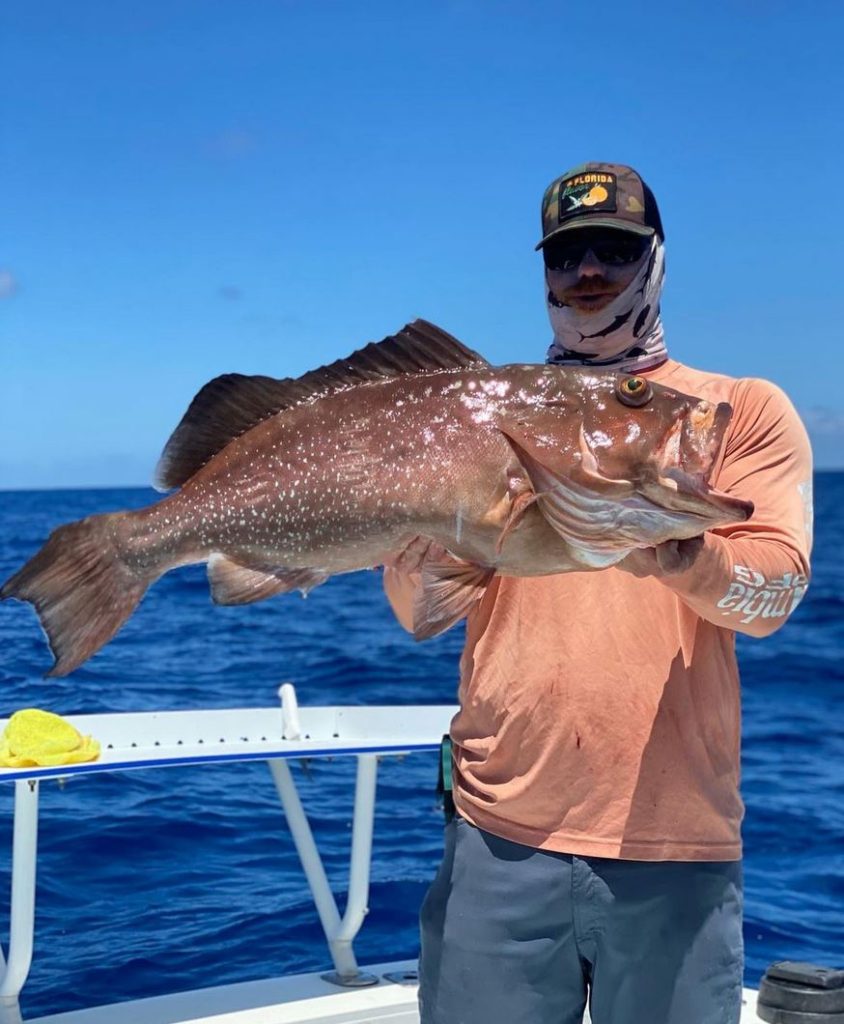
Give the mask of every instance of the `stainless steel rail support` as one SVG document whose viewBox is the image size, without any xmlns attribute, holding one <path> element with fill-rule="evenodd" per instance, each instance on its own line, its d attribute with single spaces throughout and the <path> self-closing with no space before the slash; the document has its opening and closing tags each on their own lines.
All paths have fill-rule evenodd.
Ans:
<svg viewBox="0 0 844 1024">
<path fill-rule="evenodd" d="M 322 977 L 332 982 L 346 987 L 360 987 L 377 984 L 378 978 L 360 971 L 353 950 L 353 943 L 367 912 L 377 776 L 377 754 L 358 754 L 347 906 L 342 919 L 329 884 L 321 858 L 289 767 L 285 760 L 269 760 L 269 765 L 314 901 L 336 970 Z M 295 691 L 291 684 L 285 684 L 281 689 L 285 739 L 299 739 L 299 725 Z"/>
<path fill-rule="evenodd" d="M 318 912 L 336 971 L 324 977 L 342 986 L 357 987 L 376 984 L 379 979 L 360 971 L 353 950 L 353 942 L 367 911 L 377 769 L 377 755 L 358 755 L 357 773 L 348 898 L 345 914 L 341 917 L 288 764 L 283 760 L 271 760 L 269 766 Z"/>
<path fill-rule="evenodd" d="M 15 781 L 15 794 L 10 915 L 8 959 L 0 952 L 0 1024 L 22 1024 L 19 996 L 30 970 L 33 949 L 39 784 L 36 779 Z"/>
</svg>

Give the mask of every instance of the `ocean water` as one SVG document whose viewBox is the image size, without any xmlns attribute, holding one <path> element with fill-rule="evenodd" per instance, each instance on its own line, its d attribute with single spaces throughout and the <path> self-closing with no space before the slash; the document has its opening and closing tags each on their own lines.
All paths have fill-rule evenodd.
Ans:
<svg viewBox="0 0 844 1024">
<path fill-rule="evenodd" d="M 329 954 L 265 763 L 108 774 L 42 786 L 34 961 L 21 1001 L 25 1017 L 197 987 L 330 967 Z M 462 628 L 418 646 L 393 622 L 376 572 L 336 578 L 303 601 L 296 594 L 246 608 L 213 608 L 202 568 L 194 567 L 169 574 L 158 582 L 116 640 L 68 679 L 43 680 L 50 657 L 30 608 L 13 601 L 0 606 L 0 716 L 33 704 L 62 713 L 273 705 L 280 682 L 294 681 L 302 704 L 454 703 Z M 844 966 L 844 568 L 844 473 L 816 477 L 816 538 L 813 585 L 786 628 L 762 642 L 738 637 L 743 684 L 747 984 L 755 985 L 770 960 L 788 958 Z M 355 946 L 360 961 L 413 957 L 418 953 L 417 911 L 441 851 L 441 816 L 434 793 L 436 755 L 418 754 L 380 765 L 369 916 Z M 0 580 L 20 566 L 56 525 L 96 512 L 143 506 L 156 498 L 154 492 L 139 489 L 0 493 Z M 309 777 L 294 768 L 330 878 L 343 897 L 348 859 L 354 760 L 314 761 Z M 0 893 L 9 893 L 12 786 L 0 786 Z M 7 914 L 0 914 L 0 939 L 5 943 Z"/>
</svg>

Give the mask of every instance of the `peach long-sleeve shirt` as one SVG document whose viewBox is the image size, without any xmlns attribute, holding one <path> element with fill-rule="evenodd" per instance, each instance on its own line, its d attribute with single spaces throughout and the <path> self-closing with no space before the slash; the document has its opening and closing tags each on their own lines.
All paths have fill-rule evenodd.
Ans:
<svg viewBox="0 0 844 1024">
<path fill-rule="evenodd" d="M 734 632 L 763 637 L 779 628 L 797 605 L 808 584 L 812 520 L 812 465 L 807 434 L 787 397 L 775 385 L 757 379 L 735 379 L 695 370 L 670 360 L 646 374 L 651 379 L 696 396 L 732 404 L 734 413 L 711 480 L 719 489 L 754 502 L 755 512 L 748 522 L 706 533 L 703 549 L 689 570 L 673 576 L 639 578 L 618 568 L 534 578 L 496 577 L 469 617 L 459 692 L 460 711 L 452 722 L 455 801 L 461 814 L 479 827 L 517 843 L 567 853 L 638 860 L 737 860 L 741 855 L 740 826 L 744 808 L 739 794 L 740 698 Z M 387 593 L 400 620 L 408 626 L 413 580 L 394 571 L 386 574 Z"/>
</svg>

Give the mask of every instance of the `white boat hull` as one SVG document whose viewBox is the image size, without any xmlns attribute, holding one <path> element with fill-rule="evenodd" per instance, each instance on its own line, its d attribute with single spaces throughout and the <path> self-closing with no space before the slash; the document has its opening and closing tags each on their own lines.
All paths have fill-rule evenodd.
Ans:
<svg viewBox="0 0 844 1024">
<path fill-rule="evenodd" d="M 304 974 L 200 990 L 42 1017 L 26 1024 L 176 1024 L 370 1024 L 419 1024 L 416 985 L 384 981 L 384 974 L 415 972 L 414 960 L 366 966 L 364 970 L 379 977 L 379 984 L 366 988 L 347 989 L 329 983 L 319 974 Z M 741 1024 L 757 1024 L 755 991 L 745 990 Z M 590 1022 L 587 1012 L 583 1024 Z"/>
</svg>

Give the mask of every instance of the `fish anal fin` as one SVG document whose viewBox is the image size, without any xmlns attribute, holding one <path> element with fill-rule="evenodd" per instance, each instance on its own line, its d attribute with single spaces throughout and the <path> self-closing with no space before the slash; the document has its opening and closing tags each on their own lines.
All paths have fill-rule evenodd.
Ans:
<svg viewBox="0 0 844 1024">
<path fill-rule="evenodd" d="M 421 585 L 416 592 L 413 611 L 413 635 L 416 640 L 427 639 L 446 631 L 467 615 L 476 602 L 480 599 L 495 573 L 494 569 L 447 556 L 426 560 L 422 568 Z"/>
<path fill-rule="evenodd" d="M 292 570 L 270 567 L 255 567 L 245 566 L 223 555 L 215 553 L 209 559 L 207 568 L 212 600 L 219 605 L 236 605 L 254 603 L 298 588 L 305 596 L 311 589 L 327 580 L 330 575 L 321 570 L 309 568 Z"/>
<path fill-rule="evenodd" d="M 286 409 L 350 386 L 411 374 L 490 365 L 483 357 L 431 323 L 419 318 L 378 343 L 371 343 L 348 356 L 297 378 L 276 379 L 271 377 L 228 374 L 213 379 L 199 391 L 165 446 L 155 472 L 155 486 L 162 490 L 181 486 L 229 443 L 263 421 Z"/>
</svg>

